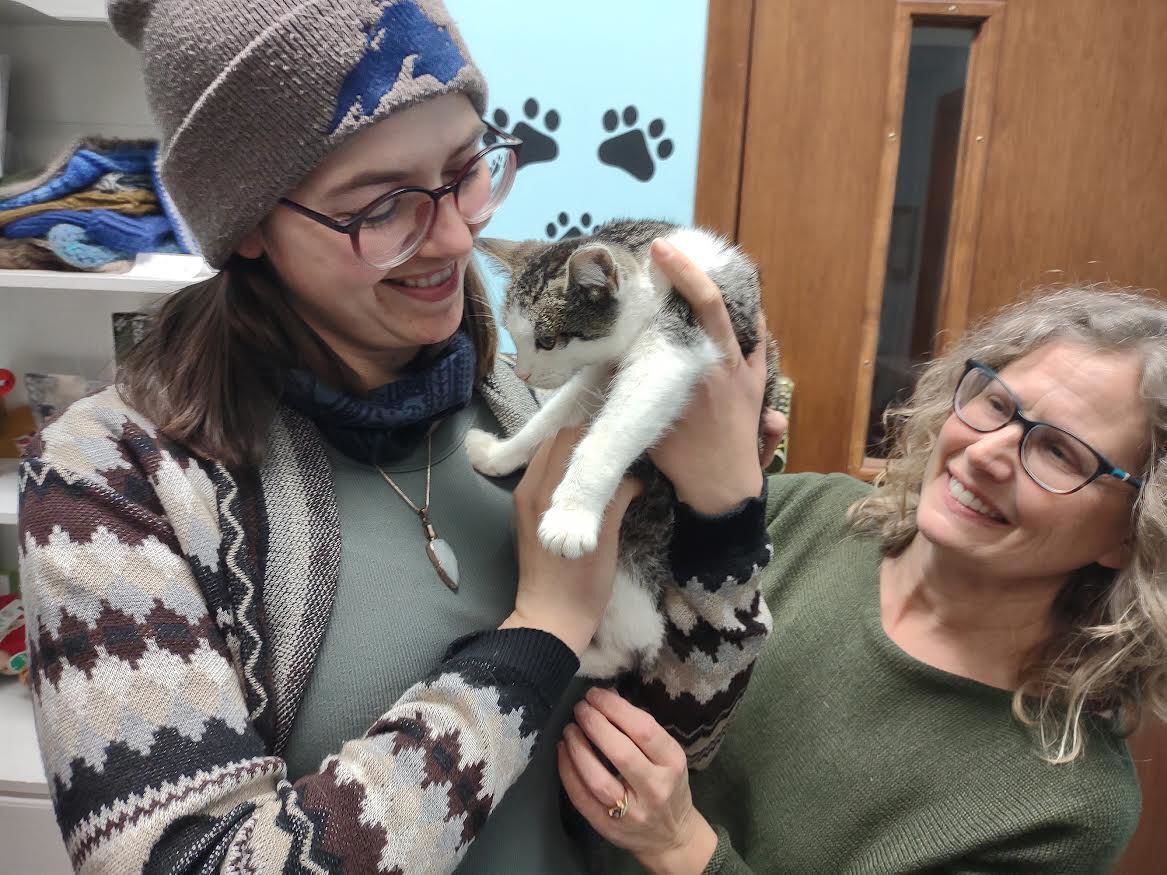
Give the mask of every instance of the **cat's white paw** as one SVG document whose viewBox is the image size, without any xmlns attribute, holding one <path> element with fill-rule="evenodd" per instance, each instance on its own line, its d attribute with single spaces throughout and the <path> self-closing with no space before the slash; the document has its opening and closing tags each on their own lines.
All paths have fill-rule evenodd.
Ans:
<svg viewBox="0 0 1167 875">
<path fill-rule="evenodd" d="M 600 680 L 611 679 L 632 669 L 638 661 L 638 654 L 631 650 L 619 650 L 604 647 L 593 641 L 579 657 L 580 666 L 575 676 Z"/>
<path fill-rule="evenodd" d="M 497 477 L 509 475 L 522 466 L 527 460 L 515 457 L 514 452 L 508 452 L 508 442 L 480 429 L 473 428 L 468 431 L 465 438 L 465 445 L 468 457 L 473 467 L 482 474 Z"/>
<path fill-rule="evenodd" d="M 538 532 L 540 541 L 545 548 L 567 558 L 578 558 L 596 549 L 601 522 L 601 517 L 589 511 L 563 508 L 552 506 L 543 515 Z"/>
</svg>

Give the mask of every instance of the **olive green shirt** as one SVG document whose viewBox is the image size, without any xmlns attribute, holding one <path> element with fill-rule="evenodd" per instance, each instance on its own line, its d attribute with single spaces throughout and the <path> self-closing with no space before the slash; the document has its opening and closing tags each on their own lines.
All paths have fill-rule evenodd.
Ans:
<svg viewBox="0 0 1167 875">
<path fill-rule="evenodd" d="M 1067 874 L 1109 872 L 1136 827 L 1140 809 L 1139 787 L 1126 745 L 1103 728 L 1091 725 L 1085 755 L 1071 764 L 1051 765 L 1040 758 L 1032 732 L 1012 718 L 1010 693 L 929 666 L 904 653 L 884 632 L 880 615 L 878 574 L 881 554 L 875 537 L 850 534 L 845 511 L 870 487 L 847 476 L 780 475 L 770 479 L 768 517 L 775 554 L 762 585 L 775 626 L 720 753 L 707 771 L 693 777 L 694 803 L 719 831 L 720 844 L 709 872 L 824 873 L 990 872 Z"/>
</svg>

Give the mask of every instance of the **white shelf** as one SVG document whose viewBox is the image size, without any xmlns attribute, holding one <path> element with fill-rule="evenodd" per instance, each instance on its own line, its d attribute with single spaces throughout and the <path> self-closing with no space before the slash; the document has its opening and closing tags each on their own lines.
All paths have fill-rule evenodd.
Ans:
<svg viewBox="0 0 1167 875">
<path fill-rule="evenodd" d="M 102 22 L 108 21 L 105 0 L 9 0 L 8 5 L 24 7 L 49 18 L 63 21 Z"/>
<path fill-rule="evenodd" d="M 88 290 L 92 291 L 133 292 L 148 294 L 166 294 L 212 276 L 214 272 L 202 259 L 195 256 L 150 254 L 142 257 L 129 271 L 122 273 L 105 273 L 29 270 L 0 270 L 0 289 Z"/>
<path fill-rule="evenodd" d="M 13 793 L 37 796 L 48 796 L 48 787 L 37 741 L 32 708 L 31 691 L 13 677 L 0 677 L 0 737 L 5 741 L 0 747 L 0 793 Z"/>
<path fill-rule="evenodd" d="M 0 464 L 0 525 L 16 525 L 18 520 L 17 515 L 18 504 L 17 497 L 17 473 L 18 461 L 10 459 L 1 459 Z"/>
<path fill-rule="evenodd" d="M 56 290 L 129 291 L 150 294 L 160 294 L 172 292 L 195 281 L 166 279 L 154 277 L 131 276 L 126 274 L 102 274 L 23 270 L 0 270 L 0 289 L 35 289 Z"/>
</svg>

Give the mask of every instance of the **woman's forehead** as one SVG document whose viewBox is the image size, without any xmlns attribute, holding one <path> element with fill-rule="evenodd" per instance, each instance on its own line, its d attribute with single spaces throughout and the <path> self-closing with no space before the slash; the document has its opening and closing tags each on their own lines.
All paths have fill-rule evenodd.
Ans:
<svg viewBox="0 0 1167 875">
<path fill-rule="evenodd" d="M 394 173 L 403 176 L 425 170 L 478 142 L 484 129 L 468 99 L 461 95 L 444 95 L 395 114 L 358 133 L 342 144 L 308 175 L 302 187 L 320 194 L 331 194 L 343 189 L 356 187 L 368 172 Z"/>
<path fill-rule="evenodd" d="M 1082 437 L 1102 452 L 1135 454 L 1144 442 L 1148 428 L 1146 408 L 1140 393 L 1142 357 L 1131 351 L 1104 351 L 1073 343 L 1051 343 L 1015 360 L 1000 370 L 1001 377 L 1015 394 L 1028 415 L 1062 427 Z"/>
</svg>

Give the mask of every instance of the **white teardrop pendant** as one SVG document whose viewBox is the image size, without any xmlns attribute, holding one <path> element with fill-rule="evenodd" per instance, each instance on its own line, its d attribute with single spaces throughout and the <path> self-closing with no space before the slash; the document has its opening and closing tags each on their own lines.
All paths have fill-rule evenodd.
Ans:
<svg viewBox="0 0 1167 875">
<path fill-rule="evenodd" d="M 426 552 L 440 579 L 453 592 L 458 592 L 459 572 L 457 559 L 452 548 L 443 538 L 433 538 L 426 544 Z"/>
</svg>

